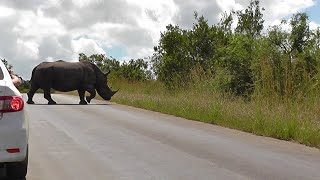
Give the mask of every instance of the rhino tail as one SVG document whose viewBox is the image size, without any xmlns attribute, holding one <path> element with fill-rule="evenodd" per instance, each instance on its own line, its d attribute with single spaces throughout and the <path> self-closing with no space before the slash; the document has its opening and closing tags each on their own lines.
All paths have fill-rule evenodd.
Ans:
<svg viewBox="0 0 320 180">
<path fill-rule="evenodd" d="M 31 82 L 34 76 L 35 71 L 37 67 L 36 67 L 32 70 L 32 74 L 30 80 Z"/>
</svg>

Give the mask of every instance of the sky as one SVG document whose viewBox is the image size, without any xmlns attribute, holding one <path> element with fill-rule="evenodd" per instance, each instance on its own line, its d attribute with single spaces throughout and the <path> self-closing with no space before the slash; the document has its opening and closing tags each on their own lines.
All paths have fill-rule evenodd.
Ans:
<svg viewBox="0 0 320 180">
<path fill-rule="evenodd" d="M 169 24 L 179 25 L 183 29 L 191 28 L 194 22 L 193 14 L 196 10 L 199 15 L 204 15 L 210 25 L 218 23 L 223 12 L 233 10 L 245 9 L 249 4 L 250 0 L 45 0 L 0 0 L 0 58 L 5 59 L 12 65 L 14 72 L 26 79 L 30 79 L 32 69 L 42 61 L 52 61 L 61 59 L 74 62 L 78 60 L 78 54 L 83 52 L 87 55 L 96 54 L 105 54 L 109 57 L 111 56 L 121 61 L 127 61 L 131 59 L 150 57 L 153 53 L 153 47 L 157 45 L 160 37 L 160 33 L 165 31 L 165 27 Z M 264 15 L 265 27 L 278 24 L 283 19 L 288 19 L 296 12 L 308 12 L 311 28 L 317 28 L 320 24 L 319 14 L 320 10 L 319 0 L 260 0 L 260 5 L 265 8 Z"/>
</svg>

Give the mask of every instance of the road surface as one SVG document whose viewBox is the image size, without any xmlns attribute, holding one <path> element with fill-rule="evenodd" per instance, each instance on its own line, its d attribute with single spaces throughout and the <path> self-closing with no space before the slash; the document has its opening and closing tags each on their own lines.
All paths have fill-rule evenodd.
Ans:
<svg viewBox="0 0 320 180">
<path fill-rule="evenodd" d="M 27 180 L 107 180 L 111 179 L 140 180 L 203 180 L 221 179 L 225 180 L 240 179 L 290 179 L 305 180 L 309 179 L 320 180 L 320 150 L 297 144 L 249 134 L 208 124 L 188 120 L 145 110 L 119 105 L 104 101 L 95 100 L 89 105 L 76 105 L 79 101 L 77 96 L 53 95 L 53 99 L 60 105 L 48 105 L 42 94 L 36 94 L 34 98 L 36 105 L 25 105 L 30 119 L 30 156 Z"/>
</svg>

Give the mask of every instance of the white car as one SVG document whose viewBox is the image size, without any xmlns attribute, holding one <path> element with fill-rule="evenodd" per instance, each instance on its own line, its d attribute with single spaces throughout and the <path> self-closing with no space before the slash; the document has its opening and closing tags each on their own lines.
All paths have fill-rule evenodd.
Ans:
<svg viewBox="0 0 320 180">
<path fill-rule="evenodd" d="M 1 60 L 0 62 L 0 167 L 4 167 L 6 170 L 7 177 L 11 179 L 24 179 L 27 173 L 28 159 L 28 142 L 29 126 L 27 118 L 25 114 L 24 101 L 21 94 L 17 89 L 12 82 L 11 77 L 8 71 Z"/>
</svg>

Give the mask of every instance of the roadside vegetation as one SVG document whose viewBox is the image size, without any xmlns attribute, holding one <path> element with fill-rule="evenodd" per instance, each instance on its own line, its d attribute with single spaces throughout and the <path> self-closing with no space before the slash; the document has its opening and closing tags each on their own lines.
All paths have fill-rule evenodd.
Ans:
<svg viewBox="0 0 320 180">
<path fill-rule="evenodd" d="M 320 48 L 320 29 L 310 29 L 307 13 L 296 13 L 287 21 L 283 20 L 280 25 L 269 27 L 264 27 L 263 13 L 264 9 L 260 6 L 258 0 L 254 0 L 242 11 L 224 13 L 219 23 L 210 26 L 204 16 L 194 13 L 195 21 L 191 29 L 183 29 L 176 25 L 169 24 L 161 35 L 158 45 L 154 47 L 154 55 L 148 58 L 132 60 L 122 63 L 114 58 L 101 54 L 95 54 L 88 56 L 84 54 L 79 54 L 79 61 L 89 61 L 94 63 L 104 71 L 111 70 L 107 83 L 114 89 L 120 88 L 119 92 L 112 98 L 114 102 L 161 112 L 190 119 L 236 129 L 260 135 L 296 142 L 315 147 L 320 148 Z M 236 28 L 232 28 L 232 24 L 236 21 Z"/>
</svg>

